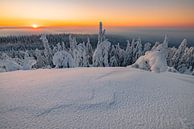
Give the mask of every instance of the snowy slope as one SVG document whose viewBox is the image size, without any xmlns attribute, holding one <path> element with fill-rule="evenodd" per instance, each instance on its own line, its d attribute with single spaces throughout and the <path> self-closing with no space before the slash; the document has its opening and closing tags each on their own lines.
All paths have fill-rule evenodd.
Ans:
<svg viewBox="0 0 194 129">
<path fill-rule="evenodd" d="M 20 71 L 0 73 L 0 128 L 28 129 L 37 129 L 44 128 L 48 129 L 53 128 L 77 128 L 92 129 L 96 128 L 103 129 L 115 128 L 146 129 L 181 129 L 194 128 L 194 77 L 192 76 L 178 74 L 165 72 L 160 74 L 131 68 L 74 68 L 72 69 L 51 69 L 27 71 Z"/>
</svg>

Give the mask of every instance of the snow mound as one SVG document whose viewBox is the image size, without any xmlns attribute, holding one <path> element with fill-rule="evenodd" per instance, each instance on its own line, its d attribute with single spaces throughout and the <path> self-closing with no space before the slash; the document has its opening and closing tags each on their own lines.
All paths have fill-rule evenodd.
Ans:
<svg viewBox="0 0 194 129">
<path fill-rule="evenodd" d="M 168 69 L 167 65 L 166 56 L 166 50 L 164 46 L 164 44 L 160 44 L 159 46 L 158 44 L 158 47 L 151 51 L 146 52 L 145 55 L 142 56 L 138 58 L 136 62 L 132 65 L 132 67 L 139 68 L 145 70 L 156 72 L 157 72 L 157 73 L 166 71 Z"/>
</svg>

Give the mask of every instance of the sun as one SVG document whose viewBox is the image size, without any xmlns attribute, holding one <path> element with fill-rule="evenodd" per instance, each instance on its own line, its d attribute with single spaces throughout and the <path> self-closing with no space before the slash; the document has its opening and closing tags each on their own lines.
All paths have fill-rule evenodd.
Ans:
<svg viewBox="0 0 194 129">
<path fill-rule="evenodd" d="M 36 29 L 37 27 L 38 29 L 38 25 L 36 24 L 32 24 L 32 26 L 31 24 L 32 28 Z"/>
</svg>

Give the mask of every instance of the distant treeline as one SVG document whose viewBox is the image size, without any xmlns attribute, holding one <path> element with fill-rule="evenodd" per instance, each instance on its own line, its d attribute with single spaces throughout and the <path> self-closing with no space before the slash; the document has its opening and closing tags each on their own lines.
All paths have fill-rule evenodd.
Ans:
<svg viewBox="0 0 194 129">
<path fill-rule="evenodd" d="M 20 50 L 33 50 L 37 49 L 42 50 L 44 49 L 43 45 L 40 39 L 40 35 L 30 35 L 26 36 L 14 36 L 0 37 L 0 51 Z M 54 46 L 59 43 L 64 42 L 68 47 L 69 37 L 70 34 L 46 34 L 47 38 L 52 48 L 52 46 Z M 77 41 L 80 42 L 87 42 L 87 38 L 89 37 L 91 42 L 92 47 L 95 48 L 97 44 L 98 41 L 97 34 L 72 34 L 70 35 L 75 36 Z M 119 43 L 121 48 L 125 48 L 127 44 L 126 40 L 133 40 L 124 36 L 114 35 L 107 35 L 106 37 L 108 38 L 110 42 L 114 45 Z M 155 44 L 155 42 L 145 41 L 142 38 L 142 44 L 149 42 L 152 44 Z M 177 44 L 169 43 L 169 46 L 173 46 L 178 47 L 178 45 Z"/>
</svg>

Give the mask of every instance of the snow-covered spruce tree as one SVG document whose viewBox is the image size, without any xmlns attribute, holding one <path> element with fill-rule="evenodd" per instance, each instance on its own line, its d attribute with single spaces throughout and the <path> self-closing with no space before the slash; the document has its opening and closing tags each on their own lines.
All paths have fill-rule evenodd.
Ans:
<svg viewBox="0 0 194 129">
<path fill-rule="evenodd" d="M 58 43 L 57 46 L 57 51 L 62 51 L 63 49 L 60 43 Z"/>
<path fill-rule="evenodd" d="M 107 40 L 104 41 L 98 44 L 96 50 L 94 51 L 93 58 L 93 66 L 98 67 L 108 67 L 109 65 L 109 53 L 111 45 L 111 43 Z"/>
<path fill-rule="evenodd" d="M 87 38 L 86 49 L 86 55 L 88 59 L 89 65 L 93 64 L 92 63 L 93 49 L 91 44 L 90 41 L 89 37 Z"/>
<path fill-rule="evenodd" d="M 69 42 L 71 52 L 74 48 L 75 48 L 77 44 L 76 37 L 71 37 L 73 36 L 69 35 Z"/>
<path fill-rule="evenodd" d="M 110 66 L 113 67 L 119 66 L 117 61 L 116 54 L 116 46 L 115 45 L 111 45 L 111 48 L 109 53 L 110 61 Z"/>
<path fill-rule="evenodd" d="M 115 55 L 117 60 L 118 66 L 124 66 L 125 64 L 124 65 L 125 61 L 124 63 L 125 59 L 124 61 L 126 54 L 126 53 L 124 49 L 121 49 L 119 43 L 116 45 L 116 55 Z"/>
<path fill-rule="evenodd" d="M 104 41 L 105 39 L 106 41 L 105 34 L 106 30 L 104 29 L 103 28 L 102 22 L 99 22 L 99 29 L 98 40 L 98 44 L 97 45 Z"/>
<path fill-rule="evenodd" d="M 117 45 L 112 45 L 112 47 L 109 53 L 110 59 L 110 66 L 124 66 L 124 63 L 125 59 L 124 61 L 126 54 L 125 50 L 121 49 L 119 44 Z"/>
<path fill-rule="evenodd" d="M 186 62 L 188 62 L 189 66 L 192 66 L 192 70 L 194 70 L 194 47 L 190 47 L 187 55 L 188 55 L 187 58 Z"/>
<path fill-rule="evenodd" d="M 110 57 L 110 61 L 109 66 L 112 67 L 118 67 L 119 66 L 117 60 L 115 56 L 111 56 L 113 57 Z"/>
<path fill-rule="evenodd" d="M 177 48 L 173 47 L 168 49 L 167 63 L 169 67 L 173 67 L 173 64 L 172 59 L 177 50 Z"/>
<path fill-rule="evenodd" d="M 188 40 L 184 39 L 179 46 L 174 55 L 172 58 L 172 63 L 175 68 L 177 68 L 180 64 L 181 66 L 181 61 L 180 63 L 181 58 L 184 53 L 186 48 L 187 48 L 187 41 Z"/>
<path fill-rule="evenodd" d="M 133 57 L 132 53 L 133 55 L 133 50 L 131 44 L 129 40 L 127 40 L 127 46 L 125 51 L 126 55 L 124 60 L 124 64 L 127 65 L 133 64 L 132 63 L 132 55 Z M 134 41 L 135 40 L 131 41 L 134 42 Z"/>
<path fill-rule="evenodd" d="M 103 30 L 102 22 L 100 22 L 99 25 L 99 29 L 98 42 L 97 47 L 94 52 L 93 57 L 93 66 L 100 67 L 108 67 L 109 65 L 109 59 L 110 61 L 109 53 L 111 45 L 111 44 L 105 37 L 105 29 Z"/>
<path fill-rule="evenodd" d="M 146 52 L 151 50 L 151 43 L 147 42 L 149 43 L 145 43 L 144 45 L 143 54 L 147 53 Z"/>
<path fill-rule="evenodd" d="M 133 53 L 131 54 L 133 55 L 132 58 L 132 63 L 133 63 L 142 55 L 143 51 L 142 50 L 142 45 L 141 40 L 139 37 L 136 41 L 133 39 L 131 44 L 132 50 Z"/>
<path fill-rule="evenodd" d="M 46 35 L 41 35 L 40 40 L 42 40 L 44 48 L 44 54 L 46 59 L 46 63 L 48 67 L 52 67 L 53 66 L 52 59 L 53 55 L 52 50 L 50 47 L 50 46 L 46 37 Z"/>
<path fill-rule="evenodd" d="M 136 42 L 136 50 L 135 57 L 134 61 L 135 61 L 143 54 L 142 47 L 141 39 L 139 37 Z"/>
<path fill-rule="evenodd" d="M 193 64 L 194 60 L 193 62 L 194 58 L 194 48 L 192 47 L 188 48 L 188 46 L 185 50 L 184 54 L 182 56 L 179 61 L 179 64 L 177 68 L 179 72 L 184 73 L 188 73 L 186 74 L 192 73 L 193 68 Z"/>
<path fill-rule="evenodd" d="M 86 47 L 84 41 L 83 43 L 79 43 L 78 46 L 77 44 L 73 50 L 73 55 L 75 66 L 76 67 L 88 67 L 89 65 L 89 59 L 86 54 Z"/>
<path fill-rule="evenodd" d="M 44 56 L 43 55 L 41 50 L 36 49 L 35 52 L 35 58 L 37 63 L 35 65 L 36 68 L 45 68 L 47 64 L 46 65 L 46 60 Z"/>
</svg>

